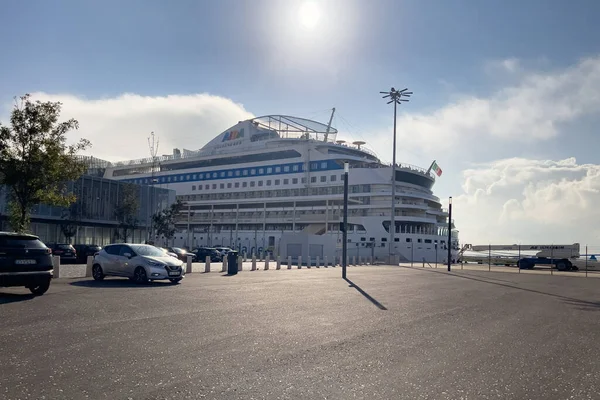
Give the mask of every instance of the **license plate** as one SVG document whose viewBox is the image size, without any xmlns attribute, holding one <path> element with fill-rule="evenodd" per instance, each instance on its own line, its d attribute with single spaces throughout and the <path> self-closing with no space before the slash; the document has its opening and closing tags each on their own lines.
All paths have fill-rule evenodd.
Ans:
<svg viewBox="0 0 600 400">
<path fill-rule="evenodd" d="M 36 260 L 30 259 L 23 259 L 19 260 L 15 260 L 15 264 L 23 265 L 27 265 L 36 264 Z"/>
<path fill-rule="evenodd" d="M 176 271 L 172 271 L 168 272 L 168 275 L 171 276 L 179 276 L 180 274 L 180 272 Z"/>
</svg>

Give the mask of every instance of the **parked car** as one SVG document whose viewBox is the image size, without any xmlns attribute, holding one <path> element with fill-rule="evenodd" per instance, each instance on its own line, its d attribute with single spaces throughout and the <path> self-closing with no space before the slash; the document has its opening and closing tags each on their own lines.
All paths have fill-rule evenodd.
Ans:
<svg viewBox="0 0 600 400">
<path fill-rule="evenodd" d="M 174 253 L 177 257 L 179 259 L 182 261 L 187 262 L 187 257 L 188 255 L 192 256 L 192 262 L 195 262 L 196 256 L 195 254 L 184 249 L 176 247 L 169 247 L 166 249 L 170 252 Z"/>
<path fill-rule="evenodd" d="M 51 251 L 45 244 L 41 242 L 37 236 L 32 235 L 4 232 L 0 232 L 0 251 L 2 255 L 0 258 L 0 287 L 5 287 L 22 286 L 28 288 L 34 295 L 42 295 L 48 290 L 53 274 L 53 269 Z"/>
<path fill-rule="evenodd" d="M 219 251 L 222 256 L 222 257 L 226 257 L 228 252 L 232 251 L 232 249 L 228 247 L 225 247 L 219 246 L 214 248 L 218 251 Z"/>
<path fill-rule="evenodd" d="M 83 244 L 75 244 L 73 247 L 75 248 L 77 256 L 77 263 L 87 263 L 87 256 L 95 256 L 102 249 L 101 246 L 90 244 L 89 245 Z"/>
<path fill-rule="evenodd" d="M 178 258 L 177 254 L 170 251 L 166 248 L 158 247 L 156 247 L 165 253 L 166 254 L 172 257 L 177 258 Z"/>
<path fill-rule="evenodd" d="M 94 263 L 92 267 L 92 275 L 94 279 L 98 281 L 103 280 L 105 276 L 116 276 L 127 277 L 137 283 L 142 284 L 155 280 L 169 280 L 173 283 L 178 283 L 184 278 L 185 274 L 182 261 L 168 255 L 163 251 L 151 245 L 141 244 L 112 244 L 104 247 L 94 259 Z"/>
<path fill-rule="evenodd" d="M 77 253 L 74 247 L 71 244 L 59 243 L 48 245 L 52 251 L 52 254 L 55 255 L 60 256 L 60 263 L 77 263 Z"/>
<path fill-rule="evenodd" d="M 200 247 L 202 248 L 198 248 L 193 251 L 195 253 L 196 257 L 199 262 L 205 262 L 207 256 L 211 257 L 210 258 L 211 262 L 221 262 L 223 258 L 223 257 L 219 251 L 214 248 Z"/>
</svg>

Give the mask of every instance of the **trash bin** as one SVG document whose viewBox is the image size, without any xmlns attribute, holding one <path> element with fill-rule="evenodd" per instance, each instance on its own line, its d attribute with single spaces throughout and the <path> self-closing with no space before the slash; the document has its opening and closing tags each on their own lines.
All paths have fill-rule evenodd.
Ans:
<svg viewBox="0 0 600 400">
<path fill-rule="evenodd" d="M 230 275 L 234 275 L 238 273 L 238 251 L 232 250 L 227 253 L 228 270 L 228 274 Z"/>
</svg>

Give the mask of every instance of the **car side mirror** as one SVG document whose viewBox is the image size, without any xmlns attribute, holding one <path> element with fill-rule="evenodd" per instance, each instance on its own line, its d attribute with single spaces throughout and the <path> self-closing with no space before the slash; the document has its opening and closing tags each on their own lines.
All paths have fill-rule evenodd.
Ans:
<svg viewBox="0 0 600 400">
<path fill-rule="evenodd" d="M 131 253 L 125 253 L 122 255 L 130 259 L 132 257 Z"/>
</svg>

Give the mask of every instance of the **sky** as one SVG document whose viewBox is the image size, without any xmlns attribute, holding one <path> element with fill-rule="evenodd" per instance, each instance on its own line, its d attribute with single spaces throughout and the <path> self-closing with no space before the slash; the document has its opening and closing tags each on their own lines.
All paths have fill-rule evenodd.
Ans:
<svg viewBox="0 0 600 400">
<path fill-rule="evenodd" d="M 68 135 L 72 141 L 84 136 L 93 143 L 88 153 L 112 161 L 150 156 L 146 140 L 152 130 L 160 138 L 160 154 L 170 154 L 174 147 L 195 150 L 240 120 L 267 114 L 288 114 L 326 122 L 334 106 L 338 139 L 363 140 L 384 161 L 392 161 L 393 108 L 380 97 L 379 91 L 407 87 L 415 94 L 399 108 L 397 124 L 397 161 L 427 167 L 436 159 L 443 172 L 434 186 L 435 194 L 446 201 L 453 196 L 453 215 L 463 243 L 481 244 L 494 243 L 567 244 L 576 242 L 600 246 L 600 162 L 597 157 L 600 150 L 600 27 L 593 16 L 600 15 L 600 2 L 593 0 L 452 0 L 261 0 L 179 1 L 140 0 L 91 2 L 76 0 L 1 2 L 0 31 L 3 57 L 0 63 L 0 122 L 6 123 L 16 96 L 29 92 L 37 99 L 63 102 L 63 117 L 79 119 L 80 129 Z"/>
</svg>

